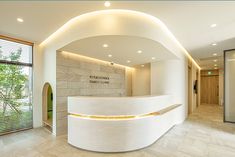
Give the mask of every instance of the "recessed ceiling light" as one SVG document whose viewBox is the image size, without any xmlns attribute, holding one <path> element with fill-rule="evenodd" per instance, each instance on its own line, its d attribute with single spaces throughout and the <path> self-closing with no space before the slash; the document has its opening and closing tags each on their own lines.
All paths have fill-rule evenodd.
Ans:
<svg viewBox="0 0 235 157">
<path fill-rule="evenodd" d="M 113 56 L 110 54 L 107 56 L 111 58 Z"/>
<path fill-rule="evenodd" d="M 142 64 L 141 67 L 142 67 L 146 66 Z"/>
<path fill-rule="evenodd" d="M 154 60 L 157 58 L 153 57 L 150 59 Z"/>
<path fill-rule="evenodd" d="M 212 46 L 216 46 L 217 44 L 216 43 L 212 43 Z"/>
<path fill-rule="evenodd" d="M 103 44 L 103 47 L 106 48 L 108 47 L 108 44 Z"/>
<path fill-rule="evenodd" d="M 22 23 L 23 22 L 25 21 L 21 18 L 17 18 L 17 21 Z"/>
<path fill-rule="evenodd" d="M 141 54 L 143 52 L 140 50 L 138 50 L 137 53 Z"/>
<path fill-rule="evenodd" d="M 217 56 L 217 53 L 213 53 L 213 56 Z"/>
<path fill-rule="evenodd" d="M 110 7 L 111 5 L 111 3 L 109 1 L 105 1 L 104 6 L 106 7 Z"/>
<path fill-rule="evenodd" d="M 127 63 L 130 63 L 132 61 L 128 60 L 127 59 Z"/>
<path fill-rule="evenodd" d="M 214 64 L 214 66 L 217 66 L 217 64 Z"/>
<path fill-rule="evenodd" d="M 216 59 L 212 61 L 216 62 L 219 60 Z"/>
<path fill-rule="evenodd" d="M 210 27 L 213 28 L 217 26 L 217 24 L 211 24 Z"/>
</svg>

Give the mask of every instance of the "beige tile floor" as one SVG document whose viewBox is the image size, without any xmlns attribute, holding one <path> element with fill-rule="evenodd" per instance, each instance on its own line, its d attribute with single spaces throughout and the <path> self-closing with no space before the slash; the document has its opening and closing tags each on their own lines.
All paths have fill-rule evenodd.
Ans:
<svg viewBox="0 0 235 157">
<path fill-rule="evenodd" d="M 222 120 L 222 108 L 216 105 L 213 106 L 209 105 L 202 105 L 182 124 L 178 125 L 173 128 L 155 143 L 147 148 L 136 151 L 125 153 L 96 153 L 78 149 L 73 147 L 67 143 L 66 136 L 53 137 L 46 129 L 42 128 L 34 129 L 30 130 L 7 135 L 0 137 L 0 157 L 235 157 L 235 124 L 223 123 Z"/>
</svg>

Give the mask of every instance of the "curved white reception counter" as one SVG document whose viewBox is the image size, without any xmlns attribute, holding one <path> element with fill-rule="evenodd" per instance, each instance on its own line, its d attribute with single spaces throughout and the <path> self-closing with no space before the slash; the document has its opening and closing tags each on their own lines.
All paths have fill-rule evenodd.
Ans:
<svg viewBox="0 0 235 157">
<path fill-rule="evenodd" d="M 177 115 L 179 115 L 181 105 L 172 104 L 170 95 L 160 95 L 158 96 L 125 97 L 69 97 L 68 100 L 68 143 L 76 147 L 88 150 L 100 152 L 121 152 L 134 150 L 146 147 L 153 143 L 168 130 L 177 123 Z"/>
</svg>

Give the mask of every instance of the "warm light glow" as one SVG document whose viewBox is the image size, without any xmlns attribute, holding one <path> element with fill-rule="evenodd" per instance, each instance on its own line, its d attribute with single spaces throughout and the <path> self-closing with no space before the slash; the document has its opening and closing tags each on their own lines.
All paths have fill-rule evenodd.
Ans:
<svg viewBox="0 0 235 157">
<path fill-rule="evenodd" d="M 108 44 L 103 44 L 103 47 L 106 48 L 108 47 Z"/>
<path fill-rule="evenodd" d="M 67 56 L 65 55 L 69 55 L 75 58 L 75 57 L 80 58 L 86 59 L 92 61 L 97 62 L 101 62 L 105 64 L 110 65 L 110 62 L 108 61 L 101 60 L 85 56 L 69 52 L 65 51 L 62 51 L 61 54 Z M 113 63 L 113 66 L 122 67 L 120 68 L 125 68 L 133 70 L 134 68 L 122 65 L 111 62 L 112 63 Z"/>
<path fill-rule="evenodd" d="M 157 58 L 153 57 L 150 59 L 154 60 Z"/>
<path fill-rule="evenodd" d="M 214 69 L 218 69 L 216 66 Z"/>
<path fill-rule="evenodd" d="M 140 50 L 138 50 L 137 53 L 141 54 L 143 52 Z"/>
<path fill-rule="evenodd" d="M 111 3 L 109 1 L 105 1 L 104 6 L 106 7 L 110 7 L 111 5 Z"/>
<path fill-rule="evenodd" d="M 127 63 L 130 63 L 132 61 L 128 60 L 127 59 Z"/>
<path fill-rule="evenodd" d="M 171 111 L 176 108 L 181 106 L 181 104 L 175 104 L 160 110 L 160 111 L 153 112 L 139 115 L 89 115 L 81 114 L 69 113 L 69 116 L 80 117 L 78 118 L 88 119 L 105 120 L 125 120 L 141 118 L 146 118 L 155 116 L 159 116 L 164 114 L 170 111 Z"/>
<path fill-rule="evenodd" d="M 217 66 L 217 64 L 214 64 L 214 66 Z"/>
<path fill-rule="evenodd" d="M 141 12 L 129 10 L 117 9 L 112 9 L 110 10 L 103 10 L 91 12 L 80 15 L 73 18 L 67 22 L 61 27 L 52 34 L 41 43 L 40 46 L 44 46 L 52 40 L 56 38 L 57 37 L 66 30 L 70 28 L 76 21 L 90 16 L 93 16 L 105 13 L 120 12 L 126 13 L 127 15 L 130 14 L 135 14 L 141 17 L 141 16 L 151 20 L 151 21 L 156 23 L 168 36 L 168 37 L 172 39 L 175 43 L 185 54 L 196 66 L 199 70 L 201 69 L 199 65 L 196 62 L 191 56 L 188 52 L 179 42 L 166 26 L 164 23 L 154 16 Z"/>
<path fill-rule="evenodd" d="M 217 24 L 211 24 L 211 26 L 209 27 L 213 28 L 217 26 Z"/>
<path fill-rule="evenodd" d="M 113 56 L 110 54 L 107 56 L 111 58 Z"/>
<path fill-rule="evenodd" d="M 212 46 L 216 46 L 217 44 L 216 43 L 212 43 Z"/>
<path fill-rule="evenodd" d="M 217 56 L 217 53 L 214 53 L 213 56 Z"/>
<path fill-rule="evenodd" d="M 141 67 L 144 67 L 146 65 L 141 65 Z"/>
<path fill-rule="evenodd" d="M 216 60 L 212 60 L 215 62 L 217 62 L 217 59 L 214 59 Z"/>
<path fill-rule="evenodd" d="M 227 61 L 235 61 L 235 59 L 227 59 Z"/>
<path fill-rule="evenodd" d="M 17 21 L 21 23 L 25 21 L 21 18 L 17 18 Z"/>
</svg>

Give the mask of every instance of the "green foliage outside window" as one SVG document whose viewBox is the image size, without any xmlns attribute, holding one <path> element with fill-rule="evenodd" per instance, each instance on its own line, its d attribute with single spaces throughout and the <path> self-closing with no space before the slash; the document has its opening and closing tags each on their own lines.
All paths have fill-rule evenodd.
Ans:
<svg viewBox="0 0 235 157">
<path fill-rule="evenodd" d="M 4 132 L 27 127 L 27 125 L 31 125 L 32 121 L 32 114 L 30 110 L 23 110 L 21 109 L 25 106 L 31 106 L 31 102 L 29 102 L 29 95 L 30 95 L 28 90 L 29 82 L 27 73 L 23 72 L 25 67 L 19 65 L 5 64 L 0 64 L 0 134 Z M 9 61 L 18 62 L 21 56 L 22 50 L 20 47 L 16 52 L 11 52 L 10 55 L 5 56 L 0 46 L 0 60 L 7 60 Z"/>
</svg>

